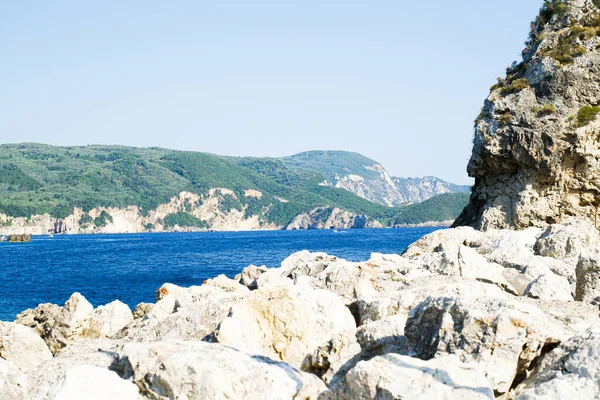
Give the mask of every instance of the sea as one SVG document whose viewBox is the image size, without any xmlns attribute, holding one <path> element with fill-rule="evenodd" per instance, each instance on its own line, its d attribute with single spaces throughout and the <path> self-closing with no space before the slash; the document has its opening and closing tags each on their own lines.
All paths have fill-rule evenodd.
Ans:
<svg viewBox="0 0 600 400">
<path fill-rule="evenodd" d="M 423 228 L 332 230 L 165 233 L 77 235 L 34 236 L 30 243 L 0 243 L 0 320 L 12 322 L 18 313 L 42 303 L 64 304 L 73 292 L 80 292 L 96 307 L 118 299 L 133 308 L 140 302 L 154 302 L 156 290 L 164 283 L 168 282 L 185 287 L 202 284 L 204 280 L 223 274 L 233 277 L 250 264 L 276 267 L 287 257 L 297 251 L 325 252 L 351 261 L 368 261 L 371 253 L 400 254 L 413 242 L 438 228 Z"/>
</svg>

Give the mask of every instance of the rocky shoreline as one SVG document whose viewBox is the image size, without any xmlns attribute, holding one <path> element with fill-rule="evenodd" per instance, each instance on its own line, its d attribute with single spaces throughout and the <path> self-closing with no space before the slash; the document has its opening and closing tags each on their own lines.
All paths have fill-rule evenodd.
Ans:
<svg viewBox="0 0 600 400">
<path fill-rule="evenodd" d="M 63 306 L 44 304 L 20 314 L 14 322 L 0 322 L 0 398 L 7 399 L 202 399 L 374 399 L 391 398 L 532 399 L 591 398 L 600 396 L 600 318 L 599 314 L 600 282 L 597 266 L 600 262 L 600 235 L 588 219 L 572 218 L 544 229 L 475 231 L 470 226 L 437 231 L 413 243 L 403 255 L 373 254 L 369 261 L 354 263 L 323 253 L 298 252 L 285 259 L 279 268 L 249 266 L 233 279 L 220 276 L 188 289 L 167 283 L 157 290 L 156 304 L 140 303 L 133 312 L 119 301 L 95 308 L 82 296 L 75 292 Z"/>
</svg>

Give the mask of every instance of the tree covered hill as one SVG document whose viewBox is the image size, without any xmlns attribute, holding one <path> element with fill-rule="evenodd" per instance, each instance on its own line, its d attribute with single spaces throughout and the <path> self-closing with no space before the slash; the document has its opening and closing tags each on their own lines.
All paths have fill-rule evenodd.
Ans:
<svg viewBox="0 0 600 400">
<path fill-rule="evenodd" d="M 76 207 L 87 211 L 99 207 L 111 207 L 124 208 L 131 205 L 137 205 L 143 213 L 155 209 L 183 191 L 202 194 L 213 188 L 231 189 L 235 194 L 224 207 L 243 210 L 247 216 L 255 215 L 277 225 L 284 225 L 297 215 L 319 206 L 332 206 L 374 218 L 386 225 L 390 222 L 404 220 L 410 209 L 388 207 L 373 203 L 343 189 L 319 185 L 326 177 L 316 168 L 312 170 L 290 168 L 285 160 L 239 157 L 223 157 L 206 153 L 177 151 L 158 148 L 142 148 L 97 145 L 81 147 L 62 147 L 31 143 L 0 145 L 0 212 L 13 217 L 26 217 L 48 213 L 57 218 L 64 218 Z M 468 199 L 462 204 L 452 202 L 451 219 L 457 216 Z M 262 197 L 245 197 L 244 192 L 251 189 L 261 191 Z M 419 214 L 428 218 L 433 216 L 448 217 L 433 211 Z"/>
</svg>

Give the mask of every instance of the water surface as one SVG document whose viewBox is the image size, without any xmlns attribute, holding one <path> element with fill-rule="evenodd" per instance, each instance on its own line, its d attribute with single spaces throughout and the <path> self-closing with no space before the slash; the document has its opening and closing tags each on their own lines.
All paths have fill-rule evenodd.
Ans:
<svg viewBox="0 0 600 400">
<path fill-rule="evenodd" d="M 401 253 L 410 244 L 422 236 L 440 228 L 406 228 L 394 229 L 283 231 L 171 233 L 104 235 L 57 235 L 52 238 L 41 236 L 32 238 L 32 243 L 0 243 L 0 320 L 12 320 L 21 311 L 46 302 L 62 305 L 73 292 L 80 291 L 95 307 L 119 299 L 132 307 L 141 302 L 154 302 L 156 288 L 167 282 L 183 286 L 199 285 L 205 280 L 223 273 L 231 278 L 249 264 L 275 267 L 290 254 L 300 250 L 321 251 L 353 261 L 367 260 L 372 252 L 387 253 Z"/>
</svg>

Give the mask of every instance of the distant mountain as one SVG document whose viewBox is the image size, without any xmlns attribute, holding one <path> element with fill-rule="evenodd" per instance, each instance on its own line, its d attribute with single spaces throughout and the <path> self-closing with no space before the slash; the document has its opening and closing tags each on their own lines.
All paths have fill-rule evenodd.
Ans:
<svg viewBox="0 0 600 400">
<path fill-rule="evenodd" d="M 412 178 L 408 178 L 392 177 L 396 189 L 402 194 L 402 199 L 400 203 L 420 203 L 431 198 L 442 194 L 453 193 L 470 193 L 472 187 L 468 185 L 458 185 L 447 182 L 435 177 L 427 176 L 428 177 Z"/>
<path fill-rule="evenodd" d="M 450 220 L 457 216 L 468 201 L 468 195 L 458 200 L 441 197 L 439 201 L 450 205 L 450 212 L 440 212 L 439 203 L 433 209 L 415 214 L 415 207 L 390 207 L 372 202 L 334 184 L 335 177 L 360 177 L 367 182 L 380 183 L 382 174 L 389 177 L 383 168 L 377 169 L 377 163 L 356 153 L 330 152 L 317 157 L 317 152 L 308 152 L 313 162 L 305 160 L 306 153 L 281 159 L 238 157 L 225 157 L 206 153 L 177 151 L 165 149 L 110 146 L 59 147 L 33 143 L 0 145 L 0 233 L 25 229 L 35 234 L 55 230 L 75 233 L 160 231 L 171 230 L 220 230 L 331 227 L 341 228 L 387 226 Z M 379 192 L 376 184 L 364 184 L 364 190 L 379 195 L 390 193 L 387 187 Z M 394 189 L 393 180 L 385 178 L 385 183 L 389 186 Z"/>
<path fill-rule="evenodd" d="M 358 153 L 339 151 L 308 151 L 280 159 L 289 169 L 306 173 L 320 174 L 325 178 L 322 184 L 333 187 L 345 189 L 367 200 L 391 207 L 410 204 L 419 203 L 438 195 L 450 193 L 469 193 L 471 187 L 452 184 L 435 177 L 411 178 L 392 177 L 381 164 Z"/>
</svg>

